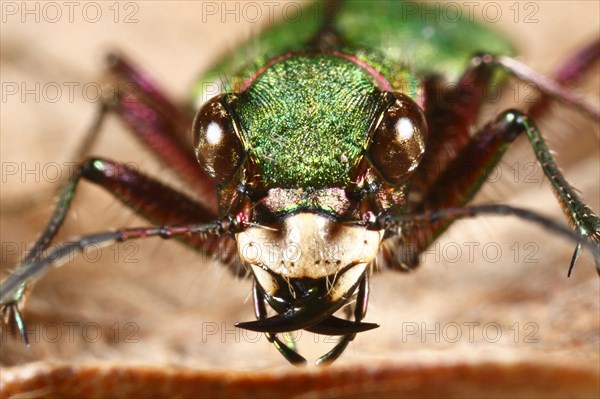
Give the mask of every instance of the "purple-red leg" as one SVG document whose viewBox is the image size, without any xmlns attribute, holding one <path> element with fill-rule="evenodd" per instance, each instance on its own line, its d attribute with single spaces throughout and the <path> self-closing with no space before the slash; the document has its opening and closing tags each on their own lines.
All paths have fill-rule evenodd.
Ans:
<svg viewBox="0 0 600 399">
<path fill-rule="evenodd" d="M 217 219 L 217 215 L 203 205 L 198 203 L 184 194 L 178 192 L 168 186 L 125 165 L 98 158 L 93 158 L 85 161 L 76 171 L 63 190 L 51 219 L 34 246 L 34 250 L 26 258 L 25 263 L 37 256 L 48 246 L 59 230 L 69 209 L 77 187 L 82 179 L 95 183 L 105 189 L 137 213 L 156 224 L 208 223 Z M 201 240 L 186 240 L 189 245 L 208 253 L 216 253 L 218 243 L 209 244 Z M 232 258 L 228 256 L 223 258 L 223 262 L 229 262 Z"/>
<path fill-rule="evenodd" d="M 555 193 L 565 213 L 580 234 L 596 241 L 600 240 L 600 219 L 580 199 L 575 191 L 564 178 L 552 158 L 537 128 L 530 117 L 518 111 L 507 111 L 495 121 L 483 127 L 437 177 L 431 185 L 419 187 L 423 180 L 416 184 L 421 190 L 415 203 L 410 204 L 409 213 L 421 213 L 447 208 L 453 208 L 467 204 L 479 189 L 487 175 L 500 159 L 510 143 L 521 133 L 525 132 L 546 175 L 552 184 Z M 416 226 L 405 229 L 400 237 L 391 238 L 391 242 L 384 245 L 384 259 L 389 267 L 399 270 L 409 270 L 417 266 L 420 253 L 451 224 L 452 220 L 433 222 L 426 226 Z M 558 77 L 566 83 L 578 78 L 592 65 L 599 55 L 597 42 L 566 64 L 559 72 Z M 491 70 L 497 65 L 492 62 L 493 58 L 483 55 L 473 68 Z M 558 84 L 553 82 L 544 94 L 548 96 L 560 96 L 566 90 Z M 547 99 L 543 97 L 540 103 L 534 108 L 539 115 L 546 107 L 544 103 Z M 544 79 L 536 77 L 535 82 L 544 91 Z M 571 264 L 571 269 L 577 257 L 581 246 L 577 245 Z M 597 112 L 587 104 L 583 111 L 589 114 Z M 582 104 L 578 99 L 576 106 Z M 565 100 L 572 99 L 570 94 Z"/>
<path fill-rule="evenodd" d="M 590 70 L 590 67 L 600 59 L 600 39 L 585 47 L 561 66 L 555 74 L 554 82 L 564 86 L 568 86 L 577 82 L 583 76 L 585 72 Z M 536 118 L 548 109 L 550 97 L 543 94 L 542 98 L 531 107 L 528 112 L 530 116 Z"/>
<path fill-rule="evenodd" d="M 493 71 L 488 68 L 470 67 L 455 86 L 449 86 L 447 82 L 435 76 L 425 80 L 425 110 L 429 134 L 427 145 L 427 150 L 411 182 L 411 195 L 409 199 L 412 203 L 418 202 L 420 194 L 433 183 L 461 149 L 468 143 L 471 137 L 470 129 L 476 121 L 481 105 L 484 100 L 484 90 L 490 79 Z"/>
<path fill-rule="evenodd" d="M 114 110 L 125 123 L 129 126 L 131 131 L 158 156 L 165 165 L 173 170 L 194 189 L 205 204 L 212 210 L 217 211 L 217 196 L 214 184 L 198 164 L 196 158 L 168 133 L 169 125 L 155 110 L 143 102 L 123 100 L 116 104 Z"/>
<path fill-rule="evenodd" d="M 173 103 L 158 87 L 148 74 L 136 68 L 127 58 L 120 54 L 112 53 L 107 56 L 108 65 L 111 71 L 123 78 L 132 85 L 133 91 L 126 84 L 122 92 L 129 94 L 144 100 L 155 110 L 163 116 L 170 124 L 172 128 L 166 132 L 181 142 L 188 151 L 193 155 L 191 136 L 190 131 L 193 115 L 189 114 L 173 104 Z"/>
<path fill-rule="evenodd" d="M 62 243 L 44 257 L 29 260 L 20 265 L 18 269 L 0 284 L 0 313 L 5 323 L 15 323 L 24 341 L 28 346 L 28 341 L 26 329 L 19 307 L 20 302 L 24 289 L 54 267 L 59 266 L 78 252 L 82 252 L 90 247 L 102 247 L 125 241 L 141 238 L 158 237 L 165 239 L 176 237 L 189 238 L 197 234 L 201 239 L 210 236 L 220 237 L 229 231 L 230 225 L 218 221 L 207 224 L 191 224 L 185 225 L 135 228 L 94 234 L 81 237 L 74 241 Z"/>
<path fill-rule="evenodd" d="M 173 229 L 161 233 L 165 239 L 175 234 L 184 242 L 194 248 L 211 255 L 219 254 L 222 263 L 231 264 L 236 259 L 235 242 L 226 234 L 199 235 L 183 234 L 193 225 L 202 224 L 221 225 L 215 213 L 183 194 L 125 165 L 93 157 L 82 163 L 63 189 L 51 219 L 25 260 L 6 281 L 2 283 L 2 304 L 3 312 L 13 318 L 23 336 L 25 328 L 18 311 L 17 305 L 29 282 L 56 263 L 51 256 L 41 257 L 42 253 L 54 239 L 65 219 L 78 185 L 82 179 L 95 183 L 107 190 L 126 205 L 144 217 L 159 225 L 183 225 L 178 229 Z M 130 230 L 123 231 L 119 240 L 157 235 L 153 230 Z M 78 240 L 76 248 L 67 243 L 61 247 L 70 254 L 79 250 L 89 242 L 97 245 L 96 238 L 90 242 L 89 237 Z M 63 257 L 63 252 L 52 252 L 53 256 Z M 116 239 L 108 233 L 111 238 L 107 242 Z M 105 237 L 98 234 L 97 239 Z"/>
<path fill-rule="evenodd" d="M 192 116 L 178 109 L 157 87 L 145 73 L 136 68 L 123 57 L 112 54 L 109 58 L 109 64 L 111 71 L 117 74 L 124 82 L 119 85 L 115 99 L 106 100 L 100 109 L 94 125 L 90 130 L 78 152 L 77 159 L 82 160 L 92 146 L 100 131 L 100 127 L 104 118 L 108 112 L 114 112 L 127 126 L 132 133 L 160 159 L 165 166 L 173 170 L 197 192 L 201 201 L 216 212 L 217 208 L 217 196 L 214 184 L 198 164 L 192 147 L 191 132 Z"/>
</svg>

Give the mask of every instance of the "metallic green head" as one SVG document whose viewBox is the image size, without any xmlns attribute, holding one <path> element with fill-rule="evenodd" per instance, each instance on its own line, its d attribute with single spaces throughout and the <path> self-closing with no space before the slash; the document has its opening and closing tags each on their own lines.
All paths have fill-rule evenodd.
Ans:
<svg viewBox="0 0 600 399">
<path fill-rule="evenodd" d="M 257 167 L 266 188 L 276 187 L 289 189 L 308 188 L 345 187 L 351 180 L 350 172 L 360 160 L 370 127 L 375 117 L 387 103 L 383 93 L 374 86 L 373 77 L 350 60 L 331 54 L 289 54 L 274 60 L 257 73 L 240 94 L 232 110 L 238 116 L 243 139 L 246 144 L 249 156 Z"/>
</svg>

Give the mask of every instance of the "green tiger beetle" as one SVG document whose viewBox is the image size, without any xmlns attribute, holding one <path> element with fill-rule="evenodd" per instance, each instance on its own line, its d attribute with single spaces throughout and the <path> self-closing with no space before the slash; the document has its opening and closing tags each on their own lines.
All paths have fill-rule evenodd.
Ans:
<svg viewBox="0 0 600 399">
<path fill-rule="evenodd" d="M 485 27 L 472 21 L 447 19 L 438 14 L 422 19 L 422 5 L 398 1 L 326 1 L 304 7 L 302 17 L 270 27 L 251 41 L 258 54 L 249 62 L 246 47 L 233 52 L 204 75 L 196 90 L 199 107 L 195 117 L 174 106 L 158 88 L 122 55 L 110 55 L 110 69 L 138 89 L 102 106 L 97 127 L 108 112 L 116 115 L 165 163 L 205 199 L 201 203 L 126 165 L 95 157 L 83 161 L 65 186 L 49 223 L 23 262 L 2 283 L 0 301 L 5 322 L 15 323 L 26 342 L 26 330 L 19 308 L 26 288 L 48 271 L 89 246 L 101 246 L 146 237 L 176 238 L 207 254 L 228 253 L 220 259 L 236 273 L 252 276 L 255 321 L 237 323 L 239 328 L 262 332 L 291 364 L 306 364 L 288 335 L 297 330 L 341 337 L 337 344 L 316 362 L 325 365 L 337 359 L 357 334 L 379 326 L 363 321 L 367 311 L 370 273 L 376 260 L 386 268 L 406 272 L 418 266 L 420 254 L 456 220 L 486 214 L 511 215 L 536 223 L 576 244 L 569 273 L 583 247 L 599 262 L 600 220 L 561 175 L 533 119 L 547 110 L 550 99 L 557 99 L 596 119 L 600 110 L 568 89 L 600 56 L 600 42 L 596 41 L 571 58 L 551 81 L 510 57 L 511 44 Z M 468 205 L 511 143 L 525 134 L 573 229 L 531 211 L 500 204 L 472 206 Z M 155 225 L 83 236 L 42 255 L 60 229 L 81 180 L 99 185 Z M 526 113 L 509 108 L 472 133 L 489 85 L 502 85 L 510 76 L 535 85 L 543 95 Z M 88 142 L 93 141 L 99 129 L 92 129 Z M 194 147 L 187 145 L 191 126 Z M 346 318 L 333 315 L 342 308 Z"/>
</svg>

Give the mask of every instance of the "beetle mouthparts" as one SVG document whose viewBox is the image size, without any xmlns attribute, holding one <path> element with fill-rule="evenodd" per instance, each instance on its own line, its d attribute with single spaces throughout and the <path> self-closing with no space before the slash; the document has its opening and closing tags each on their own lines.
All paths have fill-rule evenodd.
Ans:
<svg viewBox="0 0 600 399">
<path fill-rule="evenodd" d="M 303 329 L 313 333 L 332 336 L 337 335 L 346 335 L 359 333 L 377 328 L 380 325 L 372 323 L 355 322 L 339 318 L 334 316 L 330 316 L 313 326 L 307 326 L 307 321 L 296 317 L 289 313 L 285 313 L 282 315 L 276 315 L 266 319 L 262 319 L 254 321 L 236 323 L 235 326 L 241 328 L 253 331 L 268 333 L 277 333 L 293 331 Z"/>
</svg>

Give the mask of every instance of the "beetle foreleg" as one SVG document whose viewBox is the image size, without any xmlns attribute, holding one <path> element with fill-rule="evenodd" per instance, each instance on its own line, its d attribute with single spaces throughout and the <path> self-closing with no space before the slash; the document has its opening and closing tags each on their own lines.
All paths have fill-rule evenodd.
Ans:
<svg viewBox="0 0 600 399">
<path fill-rule="evenodd" d="M 209 224 L 149 227 L 127 229 L 111 232 L 99 233 L 81 237 L 75 241 L 63 243 L 44 257 L 39 257 L 39 253 L 36 249 L 36 256 L 31 256 L 0 284 L 0 312 L 5 323 L 10 323 L 12 317 L 24 341 L 28 343 L 26 328 L 19 310 L 19 304 L 25 287 L 33 283 L 52 268 L 60 266 L 75 255 L 91 247 L 103 247 L 126 241 L 140 238 L 157 237 L 166 239 L 194 234 L 215 235 L 219 236 L 225 234 L 227 228 L 220 221 Z"/>
<path fill-rule="evenodd" d="M 57 234 L 63 223 L 69 210 L 77 188 L 82 179 L 95 183 L 104 188 L 128 206 L 146 218 L 157 224 L 209 223 L 217 217 L 204 207 L 185 195 L 176 191 L 169 187 L 122 164 L 96 158 L 85 161 L 73 174 L 63 189 L 51 218 L 31 250 L 17 269 L 2 283 L 1 302 L 4 313 L 11 312 L 17 325 L 22 325 L 20 314 L 16 305 L 21 299 L 28 284 L 33 280 L 31 276 L 32 270 L 45 270 L 55 263 L 46 261 L 40 256 L 48 247 Z M 215 254 L 222 250 L 221 261 L 227 264 L 233 262 L 235 251 L 230 246 L 235 242 L 223 240 L 224 236 L 220 236 L 215 240 L 209 240 L 205 237 L 178 235 L 183 241 L 192 247 L 209 254 Z M 19 286 L 7 286 L 9 280 Z M 71 255 L 75 250 L 62 249 Z M 54 256 L 61 255 L 55 251 Z M 25 266 L 29 267 L 28 271 L 24 270 Z"/>
</svg>

